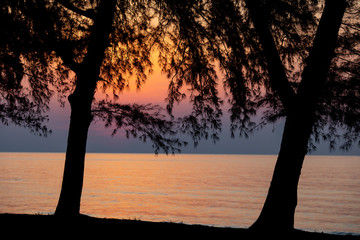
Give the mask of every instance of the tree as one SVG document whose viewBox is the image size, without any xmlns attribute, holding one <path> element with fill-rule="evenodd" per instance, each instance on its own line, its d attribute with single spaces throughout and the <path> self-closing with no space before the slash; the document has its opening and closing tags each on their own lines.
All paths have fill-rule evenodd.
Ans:
<svg viewBox="0 0 360 240">
<path fill-rule="evenodd" d="M 216 51 L 227 77 L 227 84 L 231 93 L 232 131 L 237 130 L 246 135 L 250 132 L 260 128 L 264 124 L 286 117 L 281 146 L 268 194 L 259 218 L 251 227 L 252 229 L 291 230 L 294 226 L 294 216 L 297 203 L 297 187 L 304 158 L 308 151 L 322 137 L 330 142 L 330 147 L 334 148 L 340 137 L 339 128 L 343 128 L 343 142 L 341 148 L 347 150 L 353 143 L 360 143 L 359 100 L 359 19 L 342 19 L 347 7 L 350 15 L 358 12 L 358 5 L 351 1 L 325 1 L 320 20 L 317 22 L 316 14 L 320 13 L 317 1 L 276 1 L 245 0 L 244 2 L 230 1 L 213 1 L 213 27 L 217 33 L 221 27 L 223 34 L 218 37 L 227 47 Z M 251 120 L 251 116 L 256 114 L 258 109 L 267 107 L 261 123 L 257 124 Z M 218 11 L 220 3 L 225 11 Z"/>
<path fill-rule="evenodd" d="M 229 96 L 231 119 L 231 132 L 233 137 L 238 130 L 240 136 L 246 137 L 254 131 L 262 128 L 265 124 L 275 122 L 282 118 L 286 118 L 281 146 L 268 194 L 259 218 L 251 227 L 252 229 L 291 230 L 294 226 L 294 216 L 297 203 L 297 188 L 305 155 L 316 148 L 316 142 L 323 140 L 329 141 L 331 150 L 339 143 L 341 149 L 346 150 L 356 143 L 360 144 L 360 127 L 359 115 L 360 111 L 359 72 L 359 18 L 353 18 L 359 11 L 359 5 L 354 1 L 289 1 L 283 0 L 263 1 L 259 0 L 231 1 L 210 0 L 191 5 L 191 1 L 182 2 L 180 7 L 172 3 L 170 11 L 178 18 L 178 50 L 184 53 L 180 58 L 172 59 L 169 76 L 183 75 L 171 82 L 168 100 L 168 109 L 172 110 L 173 102 L 181 100 L 183 94 L 179 90 L 184 83 L 190 85 L 191 90 L 200 93 L 191 99 L 194 105 L 194 113 L 184 119 L 183 130 L 193 136 L 196 142 L 207 135 L 202 133 L 211 131 L 216 140 L 216 133 L 221 127 L 216 121 L 221 112 L 217 110 L 221 101 L 217 96 L 216 74 L 211 74 L 214 69 L 214 61 L 218 61 L 225 76 L 224 85 Z M 251 117 L 263 113 L 262 121 L 254 122 Z M 193 69 L 201 69 L 202 77 L 192 74 Z"/>
<path fill-rule="evenodd" d="M 203 61 L 199 61 L 201 49 L 195 45 L 182 45 L 180 37 L 190 40 L 192 36 L 188 35 L 188 28 L 196 16 L 186 16 L 188 9 L 192 7 L 202 8 L 196 1 L 188 1 L 184 4 L 176 1 L 102 1 L 90 1 L 92 6 L 85 2 L 81 6 L 76 1 L 59 1 L 61 5 L 74 13 L 91 20 L 92 24 L 85 26 L 84 35 L 89 35 L 85 39 L 73 40 L 72 52 L 67 52 L 63 55 L 59 53 L 64 62 L 76 73 L 76 88 L 69 97 L 71 108 L 71 117 L 63 182 L 59 201 L 55 214 L 60 215 L 75 215 L 79 213 L 83 180 L 84 162 L 88 129 L 93 117 L 97 116 L 106 121 L 107 126 L 115 125 L 114 133 L 121 127 L 127 126 L 126 134 L 145 140 L 150 137 L 156 152 L 163 149 L 166 153 L 179 151 L 179 147 L 188 143 L 175 138 L 174 122 L 165 120 L 158 106 L 124 106 L 107 101 L 100 101 L 91 109 L 95 91 L 98 83 L 106 90 L 110 87 L 117 99 L 116 91 L 122 91 L 125 85 L 124 73 L 135 74 L 138 88 L 146 78 L 146 70 L 151 68 L 150 54 L 152 49 L 157 47 L 163 71 L 169 74 L 176 72 L 174 78 L 177 82 L 177 87 L 172 87 L 174 82 L 170 82 L 170 91 L 177 93 L 180 86 L 179 82 L 184 80 L 195 86 L 198 80 L 213 87 L 215 75 L 208 58 L 202 57 Z M 197 129 L 185 130 L 191 132 L 192 136 L 200 135 L 207 137 L 206 130 L 219 124 L 220 111 L 215 92 L 209 92 L 210 87 L 201 86 L 201 89 L 195 88 L 191 97 L 195 107 L 192 115 L 181 121 L 185 123 L 184 128 L 195 122 Z M 191 54 L 188 62 L 182 60 L 189 48 Z M 215 106 L 215 116 L 212 108 L 205 106 L 209 103 Z M 173 104 L 175 98 L 169 97 L 169 107 Z M 201 125 L 196 121 L 200 115 L 202 120 Z M 210 95 L 213 101 L 205 100 Z M 216 139 L 216 132 L 211 136 Z M 171 114 L 171 106 L 167 111 Z M 181 64 L 176 63 L 180 58 Z M 80 57 L 82 62 L 76 59 Z"/>
<path fill-rule="evenodd" d="M 44 114 L 49 107 L 49 101 L 55 90 L 60 93 L 60 100 L 63 105 L 67 95 L 70 103 L 71 113 L 62 189 L 55 215 L 75 215 L 79 214 L 87 136 L 90 124 L 95 117 L 105 121 L 107 127 L 114 127 L 114 135 L 119 128 L 125 128 L 127 136 L 134 136 L 143 140 L 150 139 L 153 143 L 155 151 L 174 152 L 186 143 L 174 137 L 176 132 L 175 121 L 165 119 L 159 106 L 122 105 L 115 102 L 118 98 L 118 93 L 128 86 L 130 77 L 134 77 L 138 87 L 146 80 L 147 74 L 151 73 L 152 63 L 149 59 L 153 49 L 157 49 L 159 56 L 159 63 L 171 78 L 168 112 L 172 113 L 172 107 L 175 101 L 179 101 L 184 95 L 179 92 L 183 81 L 193 86 L 190 99 L 194 102 L 193 113 L 181 120 L 183 131 L 193 135 L 195 143 L 202 137 L 208 137 L 208 129 L 214 129 L 211 138 L 216 139 L 221 115 L 220 102 L 214 89 L 216 76 L 206 47 L 201 48 L 196 44 L 204 38 L 195 32 L 201 25 L 196 14 L 204 6 L 196 1 L 188 1 L 181 3 L 174 1 L 82 1 L 64 0 L 58 1 L 36 0 L 31 1 L 3 1 L 1 5 L 5 22 L 10 23 L 1 30 L 5 37 L 1 45 L 2 63 L 1 75 L 4 82 L 1 101 L 2 107 L 2 123 L 22 124 L 26 127 L 33 127 L 35 132 L 46 134 L 48 130 L 43 123 L 47 118 Z M 102 90 L 107 94 L 113 95 L 99 101 L 94 101 L 94 95 L 97 90 Z M 196 25 L 189 32 L 192 22 Z M 22 108 L 14 108 L 17 103 Z M 26 88 L 27 83 L 31 88 Z"/>
<path fill-rule="evenodd" d="M 260 40 L 267 62 L 271 87 L 280 100 L 286 112 L 286 121 L 280 150 L 269 192 L 262 211 L 258 219 L 252 227 L 263 227 L 292 229 L 294 225 L 294 220 L 295 209 L 297 202 L 297 187 L 304 158 L 308 149 L 308 144 L 316 119 L 316 113 L 321 95 L 321 91 L 325 85 L 330 66 L 336 46 L 338 33 L 342 20 L 346 5 L 346 1 L 326 1 L 324 9 L 313 41 L 313 45 L 306 60 L 306 64 L 303 70 L 301 81 L 296 92 L 291 88 L 278 54 L 266 21 L 262 7 L 259 3 L 246 1 L 247 6 Z M 274 216 L 277 216 L 277 220 L 274 224 Z"/>
<path fill-rule="evenodd" d="M 55 89 L 60 93 L 60 99 L 63 104 L 67 95 L 70 103 L 71 113 L 64 172 L 62 188 L 55 215 L 79 215 L 87 137 L 89 127 L 94 117 L 104 120 L 107 127 L 114 127 L 114 135 L 119 128 L 125 128 L 127 135 L 137 137 L 144 141 L 149 138 L 153 143 L 155 151 L 175 152 L 185 143 L 174 137 L 173 122 L 167 119 L 159 106 L 147 105 L 122 105 L 115 102 L 118 98 L 117 93 L 121 91 L 128 85 L 130 76 L 134 76 L 138 88 L 146 80 L 146 76 L 151 70 L 152 64 L 150 60 L 151 48 L 157 41 L 154 37 L 162 28 L 152 24 L 155 14 L 151 7 L 151 1 L 71 1 L 67 0 L 57 1 L 38 0 L 40 1 L 5 1 L 1 2 L 2 17 L 9 25 L 3 26 L 2 32 L 6 38 L 2 39 L 1 48 L 1 118 L 3 123 L 21 124 L 43 134 L 50 132 L 43 123 L 46 118 L 44 114 L 49 106 L 49 101 Z M 101 90 L 112 95 L 100 101 L 95 101 L 94 95 L 97 90 Z"/>
</svg>

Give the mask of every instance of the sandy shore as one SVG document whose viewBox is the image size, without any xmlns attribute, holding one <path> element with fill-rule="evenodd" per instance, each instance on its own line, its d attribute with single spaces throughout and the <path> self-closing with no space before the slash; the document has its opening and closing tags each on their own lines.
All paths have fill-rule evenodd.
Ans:
<svg viewBox="0 0 360 240">
<path fill-rule="evenodd" d="M 189 225 L 185 224 L 164 222 L 160 223 L 135 220 L 127 220 L 96 218 L 83 215 L 78 217 L 70 218 L 61 218 L 51 215 L 2 214 L 1 214 L 0 213 L 1 227 L 3 236 L 9 236 L 9 239 L 18 239 L 22 238 L 31 239 L 33 237 L 37 239 L 46 239 L 65 238 L 72 237 L 82 239 L 159 239 L 231 239 L 269 239 L 269 237 L 280 237 L 280 235 L 287 235 L 282 237 L 293 240 L 302 239 L 310 240 L 314 239 L 329 240 L 360 240 L 360 236 L 339 235 L 309 232 L 295 230 L 290 233 L 276 233 L 276 236 L 270 236 L 271 234 L 267 232 L 252 232 L 247 229 L 211 227 L 200 225 Z"/>
</svg>

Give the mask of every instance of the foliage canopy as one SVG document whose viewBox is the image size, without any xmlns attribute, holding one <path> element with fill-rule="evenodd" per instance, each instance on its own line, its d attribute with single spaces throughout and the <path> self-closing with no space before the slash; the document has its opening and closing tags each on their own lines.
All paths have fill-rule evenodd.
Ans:
<svg viewBox="0 0 360 240">
<path fill-rule="evenodd" d="M 127 125 L 134 134 L 138 129 L 134 126 L 128 125 L 128 121 L 115 121 L 114 114 L 126 116 L 127 108 L 137 111 L 149 110 L 154 113 L 153 117 L 161 117 L 155 106 L 123 106 L 117 103 L 118 93 L 128 86 L 130 79 L 135 79 L 138 88 L 152 71 L 154 58 L 150 55 L 156 53 L 158 63 L 169 78 L 169 86 L 167 111 L 171 115 L 175 103 L 183 100 L 187 93 L 193 105 L 193 113 L 180 119 L 180 130 L 191 135 L 196 145 L 201 138 L 211 137 L 216 141 L 221 127 L 222 105 L 218 90 L 219 76 L 217 70 L 218 65 L 224 76 L 223 83 L 230 105 L 232 135 L 237 132 L 244 136 L 287 115 L 288 110 L 271 84 L 267 63 L 262 53 L 262 48 L 246 5 L 243 0 L 189 0 L 185 1 L 165 0 L 130 0 L 117 2 L 110 43 L 106 50 L 97 87 L 107 93 L 111 92 L 112 96 L 103 101 L 93 102 L 94 115 L 117 128 Z M 85 58 L 96 12 L 100 1 L 45 0 L 17 1 L 5 0 L 0 3 L 2 24 L 0 46 L 1 77 L 0 92 L 0 118 L 3 124 L 13 123 L 27 127 L 33 131 L 45 135 L 50 132 L 43 123 L 46 119 L 45 113 L 49 106 L 49 101 L 54 92 L 59 92 L 59 100 L 63 102 L 76 85 L 76 76 Z M 313 129 L 313 140 L 310 147 L 322 139 L 328 141 L 332 149 L 340 139 L 342 149 L 349 149 L 354 142 L 360 144 L 360 87 L 359 80 L 360 48 L 360 35 L 359 2 L 348 0 L 348 6 L 339 35 L 339 40 L 328 77 L 316 110 L 316 122 Z M 295 94 L 299 88 L 304 67 L 312 44 L 324 2 L 315 0 L 267 0 L 261 2 L 266 15 L 273 38 L 287 77 L 289 87 Z M 175 134 L 173 125 L 161 115 L 163 130 L 171 135 Z M 171 144 L 160 143 L 171 147 L 164 151 L 173 151 L 182 144 L 173 137 Z M 262 120 L 256 123 L 251 117 L 262 113 Z M 189 92 L 182 91 L 187 85 Z"/>
</svg>

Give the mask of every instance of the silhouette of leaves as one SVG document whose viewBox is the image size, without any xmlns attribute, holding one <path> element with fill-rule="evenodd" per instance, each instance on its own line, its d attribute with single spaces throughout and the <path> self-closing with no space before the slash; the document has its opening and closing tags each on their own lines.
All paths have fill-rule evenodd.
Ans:
<svg viewBox="0 0 360 240">
<path fill-rule="evenodd" d="M 215 50 L 215 54 L 225 75 L 225 86 L 229 93 L 231 128 L 233 136 L 237 130 L 241 136 L 245 136 L 269 123 L 275 122 L 288 115 L 288 109 L 272 84 L 268 63 L 263 54 L 263 47 L 259 42 L 259 38 L 249 15 L 248 8 L 243 1 L 224 1 L 212 0 L 210 7 L 212 15 L 207 18 L 213 33 L 213 38 L 219 41 Z M 360 143 L 359 120 L 359 62 L 359 18 L 353 18 L 359 11 L 359 4 L 355 1 L 348 1 L 348 9 L 346 13 L 340 30 L 338 47 L 326 82 L 326 86 L 322 89 L 321 98 L 316 109 L 316 122 L 313 129 L 313 137 L 309 147 L 315 149 L 315 143 L 320 141 L 320 139 L 328 141 L 332 150 L 340 142 L 340 148 L 345 150 L 350 148 L 354 143 Z M 302 78 L 301 73 L 306 65 L 306 60 L 312 47 L 312 43 L 319 21 L 318 17 L 323 9 L 323 1 L 296 1 L 276 0 L 274 1 L 258 1 L 262 10 L 262 18 L 266 19 L 268 27 L 283 69 L 276 69 L 277 73 L 284 70 L 290 88 L 296 95 Z M 251 118 L 257 115 L 262 114 L 262 118 L 258 123 Z"/>
<path fill-rule="evenodd" d="M 166 109 L 171 115 L 176 103 L 188 98 L 193 106 L 191 113 L 179 120 L 182 131 L 192 136 L 196 145 L 202 137 L 217 140 L 220 131 L 223 102 L 219 95 L 219 68 L 224 77 L 223 81 L 227 99 L 230 104 L 231 133 L 247 136 L 267 123 L 275 122 L 287 115 L 287 110 L 271 83 L 268 67 L 259 38 L 244 1 L 220 0 L 183 1 L 167 0 L 142 0 L 117 1 L 110 43 L 107 47 L 97 88 L 116 97 L 134 79 L 138 89 L 153 70 L 154 59 L 169 78 L 169 86 Z M 32 125 L 44 126 L 49 100 L 57 91 L 62 104 L 77 83 L 75 77 L 85 57 L 99 1 L 75 1 L 71 0 L 51 1 L 17 1 L 3 0 L 0 4 L 2 25 L 0 43 L 1 91 L 0 102 L 2 123 L 29 126 L 23 119 L 33 119 Z M 317 122 L 313 131 L 314 143 L 323 139 L 329 140 L 331 149 L 340 138 L 345 143 L 340 147 L 347 150 L 354 142 L 359 141 L 359 100 L 359 32 L 359 1 L 350 0 L 339 35 L 339 42 L 326 85 L 317 108 Z M 275 0 L 271 1 L 259 1 L 262 8 L 278 54 L 287 77 L 289 88 L 296 94 L 302 78 L 301 73 L 306 63 L 323 6 L 323 1 L 303 0 Z M 20 118 L 21 110 L 29 109 L 28 117 Z M 151 57 L 154 49 L 158 55 L 156 59 Z M 257 115 L 262 115 L 261 121 L 253 120 Z"/>
<path fill-rule="evenodd" d="M 187 145 L 187 142 L 182 141 L 175 137 L 176 131 L 176 123 L 170 120 L 166 119 L 162 113 L 164 110 L 160 106 L 151 104 L 141 105 L 136 104 L 128 105 L 129 104 L 124 105 L 103 100 L 104 101 L 97 102 L 93 108 L 92 112 L 95 117 L 105 122 L 105 126 L 109 128 L 113 128 L 113 135 L 117 133 L 120 129 L 124 129 L 127 138 L 132 137 L 137 138 L 145 142 L 149 139 L 152 143 L 156 154 L 162 151 L 167 154 L 170 153 L 180 152 L 180 147 Z"/>
</svg>

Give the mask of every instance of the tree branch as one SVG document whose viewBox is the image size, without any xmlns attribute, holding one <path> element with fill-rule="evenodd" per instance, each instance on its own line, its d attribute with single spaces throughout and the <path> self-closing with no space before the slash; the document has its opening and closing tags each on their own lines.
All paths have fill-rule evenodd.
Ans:
<svg viewBox="0 0 360 240">
<path fill-rule="evenodd" d="M 88 18 L 93 19 L 95 18 L 95 12 L 92 10 L 83 10 L 78 8 L 71 3 L 67 0 L 58 0 L 58 2 L 66 8 L 78 14 Z"/>
<path fill-rule="evenodd" d="M 96 103 L 92 110 L 92 115 L 104 121 L 106 127 L 113 127 L 113 135 L 117 133 L 122 128 L 125 132 L 127 137 L 131 136 L 139 139 L 145 142 L 146 140 L 150 139 L 153 145 L 156 154 L 157 153 L 162 150 L 167 154 L 170 153 L 180 152 L 180 147 L 188 145 L 186 141 L 182 141 L 175 136 L 177 132 L 176 123 L 170 119 L 166 119 L 162 113 L 163 109 L 159 106 L 150 104 L 144 105 L 139 105 L 135 104 L 129 105 L 123 105 L 103 100 Z"/>
<path fill-rule="evenodd" d="M 71 44 L 64 41 L 60 42 L 57 42 L 54 47 L 57 55 L 62 59 L 63 63 L 76 73 L 77 73 L 80 67 L 80 64 L 74 61 L 74 57 L 73 50 L 70 45 L 72 45 Z"/>
<path fill-rule="evenodd" d="M 302 75 L 302 80 L 299 87 L 298 94 L 308 99 L 313 98 L 318 96 L 326 80 L 331 62 L 335 55 L 334 52 L 337 44 L 338 34 L 339 30 L 346 7 L 346 0 L 341 0 L 335 1 L 327 0 L 325 3 L 325 7 L 319 23 L 311 51 L 306 61 L 306 65 Z"/>
<path fill-rule="evenodd" d="M 289 109 L 289 106 L 295 96 L 295 93 L 290 84 L 287 78 L 285 70 L 279 54 L 272 34 L 270 30 L 267 17 L 268 15 L 260 4 L 260 0 L 244 0 L 248 8 L 251 19 L 258 34 L 259 40 L 262 46 L 264 55 L 265 56 L 268 68 L 269 78 L 272 90 L 278 95 L 285 109 Z"/>
</svg>

